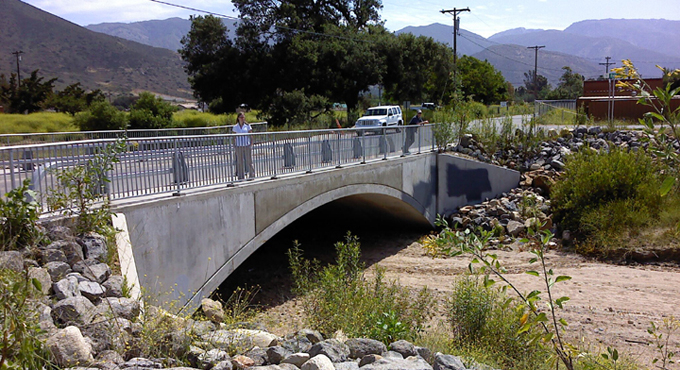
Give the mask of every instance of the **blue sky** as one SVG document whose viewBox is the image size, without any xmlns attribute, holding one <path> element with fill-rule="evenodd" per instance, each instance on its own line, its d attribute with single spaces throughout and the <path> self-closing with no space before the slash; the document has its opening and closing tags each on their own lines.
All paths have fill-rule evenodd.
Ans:
<svg viewBox="0 0 680 370">
<path fill-rule="evenodd" d="M 461 13 L 461 28 L 488 37 L 498 32 L 517 27 L 552 29 L 562 30 L 575 22 L 588 19 L 622 18 L 629 19 L 659 19 L 680 20 L 680 0 L 647 0 L 642 2 L 638 0 L 490 0 L 383 0 L 382 18 L 388 30 L 395 31 L 407 26 L 419 26 L 435 23 L 452 24 L 452 16 L 439 13 L 442 9 L 463 8 L 469 7 L 471 12 Z M 176 17 L 187 18 L 192 14 L 198 13 L 144 0 L 23 0 L 28 3 L 79 25 L 86 25 L 107 22 L 129 22 Z M 232 16 L 237 16 L 230 1 L 216 0 L 164 0 L 167 2 Z"/>
</svg>

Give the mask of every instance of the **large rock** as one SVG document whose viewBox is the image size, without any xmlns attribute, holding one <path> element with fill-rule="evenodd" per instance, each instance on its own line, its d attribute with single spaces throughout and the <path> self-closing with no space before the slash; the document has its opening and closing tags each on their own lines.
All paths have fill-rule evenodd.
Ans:
<svg viewBox="0 0 680 370">
<path fill-rule="evenodd" d="M 216 347 L 225 349 L 230 348 L 236 348 L 244 350 L 257 346 L 262 348 L 266 348 L 270 346 L 270 344 L 278 338 L 274 335 L 265 331 L 244 329 L 236 329 L 232 330 L 219 330 L 205 334 L 201 336 L 203 340 L 212 344 Z"/>
<path fill-rule="evenodd" d="M 346 361 L 349 357 L 350 353 L 349 347 L 345 344 L 335 339 L 328 339 L 313 345 L 308 352 L 312 357 L 322 354 L 326 356 L 333 362 L 342 362 Z"/>
<path fill-rule="evenodd" d="M 526 230 L 526 228 L 524 224 L 520 222 L 514 220 L 510 220 L 506 228 L 508 233 L 514 237 L 516 237 Z"/>
<path fill-rule="evenodd" d="M 52 281 L 50 276 L 47 270 L 43 268 L 39 267 L 30 267 L 28 270 L 28 277 L 31 279 L 35 279 L 40 282 L 42 294 L 47 295 L 51 292 L 52 286 Z"/>
<path fill-rule="evenodd" d="M 50 262 L 63 262 L 67 263 L 67 259 L 63 251 L 59 249 L 42 248 L 39 252 L 39 256 L 40 260 L 43 264 Z"/>
<path fill-rule="evenodd" d="M 370 364 L 365 365 L 360 368 L 362 370 L 434 370 L 423 358 L 412 356 L 404 359 L 392 358 L 382 358 Z"/>
<path fill-rule="evenodd" d="M 109 297 L 101 299 L 101 301 L 97 306 L 96 315 L 103 315 L 109 318 L 114 318 L 121 317 L 134 322 L 139 315 L 140 311 L 140 305 L 138 301 L 128 298 L 122 298 Z"/>
<path fill-rule="evenodd" d="M 101 298 L 105 296 L 107 290 L 103 286 L 98 283 L 89 281 L 78 282 L 78 289 L 80 294 L 84 296 L 94 303 L 98 303 Z"/>
<path fill-rule="evenodd" d="M 73 297 L 80 296 L 80 291 L 78 288 L 79 284 L 78 279 L 74 276 L 69 276 L 65 278 L 60 280 L 53 284 L 53 289 L 55 296 L 58 300 L 62 300 Z"/>
<path fill-rule="evenodd" d="M 267 357 L 270 363 L 275 364 L 279 364 L 292 353 L 289 350 L 281 346 L 272 346 L 267 349 Z"/>
<path fill-rule="evenodd" d="M 109 276 L 111 275 L 111 271 L 109 267 L 106 263 L 96 263 L 95 260 L 87 260 L 83 261 L 80 261 L 80 263 L 73 265 L 73 270 L 81 273 L 85 277 L 91 281 L 94 281 L 101 284 L 106 281 Z"/>
<path fill-rule="evenodd" d="M 54 226 L 49 228 L 48 232 L 48 236 L 51 241 L 65 240 L 69 241 L 74 239 L 73 231 L 69 227 L 65 226 Z"/>
<path fill-rule="evenodd" d="M 112 275 L 102 284 L 106 291 L 106 296 L 109 297 L 119 297 L 117 298 L 123 297 L 123 292 L 124 280 L 123 276 L 119 275 Z"/>
<path fill-rule="evenodd" d="M 72 323 L 74 324 L 85 325 L 90 323 L 94 314 L 95 307 L 87 298 L 80 296 L 66 298 L 56 303 L 52 309 L 52 317 L 57 324 L 67 324 Z"/>
<path fill-rule="evenodd" d="M 24 267 L 23 257 L 21 253 L 17 251 L 0 251 L 0 269 L 8 269 L 18 273 L 22 272 Z"/>
<path fill-rule="evenodd" d="M 405 358 L 412 356 L 417 356 L 418 354 L 415 346 L 411 343 L 405 340 L 399 340 L 394 342 L 389 345 L 389 350 L 399 353 Z"/>
<path fill-rule="evenodd" d="M 71 272 L 71 267 L 68 263 L 59 261 L 55 261 L 53 262 L 49 262 L 44 266 L 47 270 L 50 276 L 52 281 L 58 281 L 64 278 L 67 274 Z"/>
<path fill-rule="evenodd" d="M 318 354 L 310 359 L 301 366 L 301 370 L 335 370 L 333 363 L 330 358 L 322 354 Z"/>
<path fill-rule="evenodd" d="M 375 354 L 379 355 L 388 350 L 384 343 L 373 339 L 363 338 L 353 338 L 346 341 L 345 344 L 349 347 L 350 353 L 350 358 L 361 358 L 367 355 L 371 354 Z"/>
<path fill-rule="evenodd" d="M 203 312 L 208 320 L 215 322 L 220 323 L 224 322 L 224 313 L 223 308 L 221 302 L 217 301 L 207 298 L 203 298 L 201 301 L 201 307 Z"/>
<path fill-rule="evenodd" d="M 47 339 L 46 345 L 57 364 L 63 367 L 80 366 L 86 366 L 94 361 L 91 351 L 91 347 L 77 327 L 73 326 L 70 326 L 58 331 Z"/>
<path fill-rule="evenodd" d="M 64 240 L 57 240 L 50 244 L 45 248 L 50 249 L 55 249 L 60 250 L 64 253 L 68 263 L 72 266 L 76 263 L 84 260 L 84 256 L 83 249 L 79 244 L 74 241 Z"/>
<path fill-rule="evenodd" d="M 294 353 L 290 355 L 289 355 L 284 359 L 283 359 L 281 363 L 287 363 L 292 364 L 298 367 L 301 367 L 304 363 L 310 359 L 310 355 L 308 353 L 300 352 L 298 353 Z"/>
<path fill-rule="evenodd" d="M 459 357 L 456 356 L 443 354 L 439 352 L 435 354 L 434 359 L 433 370 L 466 370 L 465 366 Z"/>
<path fill-rule="evenodd" d="M 89 232 L 83 236 L 76 239 L 78 244 L 83 247 L 84 253 L 86 259 L 93 259 L 97 260 L 101 262 L 106 262 L 108 255 L 108 250 L 105 236 L 92 232 Z"/>
</svg>

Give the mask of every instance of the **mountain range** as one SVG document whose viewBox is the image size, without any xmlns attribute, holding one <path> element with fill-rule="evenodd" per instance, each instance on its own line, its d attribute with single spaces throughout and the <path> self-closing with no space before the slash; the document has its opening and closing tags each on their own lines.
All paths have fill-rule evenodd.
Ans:
<svg viewBox="0 0 680 370">
<path fill-rule="evenodd" d="M 28 77 L 31 71 L 40 69 L 39 76 L 48 79 L 58 77 L 54 87 L 58 89 L 79 81 L 86 89 L 100 89 L 108 94 L 118 94 L 139 91 L 149 91 L 159 94 L 183 98 L 190 98 L 192 93 L 181 59 L 177 53 L 164 48 L 153 47 L 121 38 L 91 31 L 18 0 L 0 0 L 0 44 L 2 48 L 0 55 L 0 74 L 16 73 L 17 58 L 12 53 L 18 51 L 22 52 L 19 63 L 22 78 Z"/>
<path fill-rule="evenodd" d="M 173 97 L 190 98 L 192 93 L 177 50 L 181 48 L 180 40 L 190 30 L 191 20 L 177 18 L 129 23 L 105 23 L 81 27 L 18 0 L 0 0 L 0 43 L 7 52 L 0 53 L 0 73 L 7 75 L 16 71 L 16 61 L 11 52 L 22 51 L 20 65 L 23 77 L 38 68 L 45 78 L 58 77 L 57 89 L 78 81 L 87 89 L 99 88 L 110 94 L 148 91 Z M 661 77 L 656 64 L 669 68 L 680 68 L 680 22 L 658 19 L 642 20 L 603 19 L 582 21 L 573 24 L 563 31 L 517 28 L 498 33 L 488 38 L 461 29 L 457 38 L 458 55 L 468 55 L 491 62 L 514 86 L 524 85 L 524 74 L 534 70 L 535 51 L 530 46 L 546 46 L 538 51 L 538 73 L 545 76 L 552 85 L 557 86 L 565 65 L 588 78 L 597 78 L 605 74 L 605 57 L 610 57 L 615 66 L 619 66 L 622 59 L 631 59 L 645 77 Z M 452 46 L 452 26 L 435 23 L 427 26 L 407 27 L 395 32 L 427 36 Z M 224 21 L 232 38 L 236 27 L 233 21 Z"/>
</svg>

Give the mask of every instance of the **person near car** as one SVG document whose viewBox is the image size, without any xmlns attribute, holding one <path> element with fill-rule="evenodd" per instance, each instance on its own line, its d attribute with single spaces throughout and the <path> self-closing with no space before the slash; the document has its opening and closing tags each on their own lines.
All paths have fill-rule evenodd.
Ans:
<svg viewBox="0 0 680 370">
<path fill-rule="evenodd" d="M 411 119 L 408 126 L 411 126 L 406 128 L 406 136 L 403 151 L 404 154 L 410 154 L 410 149 L 411 145 L 415 142 L 415 137 L 417 126 L 429 123 L 429 121 L 422 119 L 422 111 L 418 110 L 416 115 Z"/>
<path fill-rule="evenodd" d="M 244 180 L 246 171 L 251 179 L 255 177 L 254 167 L 252 161 L 252 143 L 251 138 L 248 134 L 252 132 L 252 127 L 246 122 L 244 112 L 239 112 L 237 116 L 237 122 L 232 129 L 235 134 L 239 134 L 235 139 L 236 169 L 238 180 Z"/>
</svg>

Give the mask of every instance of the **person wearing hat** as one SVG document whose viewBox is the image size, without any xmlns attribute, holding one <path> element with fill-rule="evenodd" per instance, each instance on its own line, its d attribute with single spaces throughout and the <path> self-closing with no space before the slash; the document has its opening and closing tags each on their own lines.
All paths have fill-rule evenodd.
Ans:
<svg viewBox="0 0 680 370">
<path fill-rule="evenodd" d="M 415 141 L 415 134 L 417 130 L 417 126 L 429 123 L 429 121 L 422 119 L 422 111 L 419 109 L 414 117 L 409 121 L 409 126 L 414 126 L 406 128 L 406 136 L 404 145 L 403 150 L 403 155 L 410 154 L 409 150 L 411 146 Z"/>
</svg>

